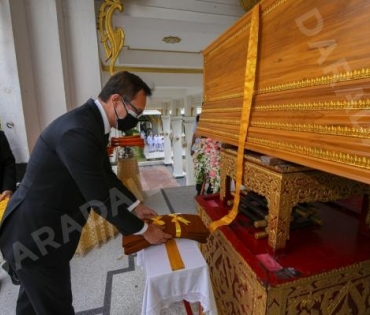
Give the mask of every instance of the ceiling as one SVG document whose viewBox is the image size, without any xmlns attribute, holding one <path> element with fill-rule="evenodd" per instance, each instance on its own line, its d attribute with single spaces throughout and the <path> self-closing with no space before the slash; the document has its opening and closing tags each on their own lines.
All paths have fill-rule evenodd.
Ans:
<svg viewBox="0 0 370 315">
<path fill-rule="evenodd" d="M 149 105 L 153 107 L 158 106 L 165 102 L 170 102 L 174 99 L 184 99 L 184 97 L 193 97 L 201 102 L 203 86 L 203 60 L 202 51 L 221 34 L 247 12 L 243 9 L 243 3 L 257 1 L 253 0 L 244 1 L 240 0 L 121 0 L 123 11 L 115 10 L 112 19 L 112 23 L 115 28 L 122 28 L 124 32 L 124 45 L 115 63 L 115 70 L 121 70 L 125 69 L 136 73 L 155 89 Z M 108 69 L 109 63 L 112 59 L 105 61 L 106 57 L 104 49 L 101 44 L 100 53 L 105 69 Z M 167 43 L 162 39 L 166 37 L 175 37 L 179 39 L 179 43 Z M 96 1 L 98 10 L 103 1 Z"/>
</svg>

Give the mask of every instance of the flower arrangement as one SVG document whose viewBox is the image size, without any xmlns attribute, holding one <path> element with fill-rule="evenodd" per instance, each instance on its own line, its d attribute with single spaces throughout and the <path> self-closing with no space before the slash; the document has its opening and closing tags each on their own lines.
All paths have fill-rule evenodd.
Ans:
<svg viewBox="0 0 370 315">
<path fill-rule="evenodd" d="M 213 193 L 217 193 L 220 188 L 220 143 L 210 138 L 198 138 L 195 143 L 193 156 L 194 168 L 194 173 L 196 184 L 203 184 L 204 179 L 211 185 L 213 189 Z"/>
</svg>

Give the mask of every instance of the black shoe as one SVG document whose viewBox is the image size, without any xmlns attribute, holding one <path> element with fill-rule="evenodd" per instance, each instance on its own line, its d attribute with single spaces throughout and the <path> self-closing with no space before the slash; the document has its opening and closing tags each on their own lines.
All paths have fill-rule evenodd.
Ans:
<svg viewBox="0 0 370 315">
<path fill-rule="evenodd" d="M 6 261 L 2 266 L 2 267 L 8 274 L 12 281 L 13 285 L 20 285 L 21 283 L 17 275 L 13 269 L 10 266 Z"/>
</svg>

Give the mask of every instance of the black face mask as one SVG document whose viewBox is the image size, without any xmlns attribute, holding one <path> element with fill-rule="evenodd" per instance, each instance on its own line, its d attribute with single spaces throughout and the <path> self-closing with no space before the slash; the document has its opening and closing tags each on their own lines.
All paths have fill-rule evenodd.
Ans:
<svg viewBox="0 0 370 315">
<path fill-rule="evenodd" d="M 124 132 L 129 130 L 135 127 L 137 124 L 139 120 L 135 117 L 129 113 L 127 113 L 126 117 L 120 119 L 116 111 L 116 118 L 117 116 L 116 124 L 116 128 L 119 130 Z"/>
</svg>

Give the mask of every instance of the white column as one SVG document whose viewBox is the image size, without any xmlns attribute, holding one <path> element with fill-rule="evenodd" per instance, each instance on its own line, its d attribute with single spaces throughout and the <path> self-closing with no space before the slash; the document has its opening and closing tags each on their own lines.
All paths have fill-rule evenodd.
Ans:
<svg viewBox="0 0 370 315">
<path fill-rule="evenodd" d="M 190 153 L 191 149 L 191 144 L 194 131 L 195 124 L 196 118 L 194 117 L 184 117 L 183 120 L 184 125 L 185 129 L 185 137 L 187 145 L 185 152 L 186 152 L 185 157 L 185 161 L 186 181 L 186 185 L 195 185 L 194 170 L 194 166 L 192 157 Z"/>
<path fill-rule="evenodd" d="M 29 86 L 21 86 L 20 82 L 21 62 L 23 56 L 23 62 L 27 65 L 28 58 L 25 54 L 29 49 L 29 41 L 26 20 L 26 11 L 24 1 L 4 0 L 0 0 L 0 85 L 0 120 L 2 128 L 6 134 L 17 163 L 24 163 L 28 161 L 30 149 L 27 138 L 25 118 L 26 112 L 23 108 L 22 99 L 22 88 L 31 103 L 34 99 L 34 89 L 28 90 Z M 37 108 L 32 107 L 28 117 L 29 121 L 33 123 L 36 130 L 35 135 L 30 134 L 32 145 L 34 140 L 39 132 L 38 125 L 38 113 Z M 20 48 L 22 40 L 22 46 L 23 51 Z"/>
<path fill-rule="evenodd" d="M 17 162 L 27 162 L 31 151 L 37 138 L 43 129 L 54 119 L 67 111 L 80 105 L 90 97 L 96 97 L 101 88 L 99 55 L 98 51 L 94 0 L 67 0 L 61 1 L 39 0 L 0 0 L 0 83 L 1 114 L 3 125 L 14 125 L 6 131 L 13 149 Z"/>
<path fill-rule="evenodd" d="M 161 116 L 163 125 L 164 137 L 164 164 L 167 165 L 171 165 L 172 163 L 172 151 L 170 135 L 171 133 L 170 127 L 171 123 L 170 116 Z"/>
<path fill-rule="evenodd" d="M 173 116 L 172 118 L 171 116 L 172 134 L 172 139 L 173 161 L 173 175 L 175 178 L 184 177 L 182 158 L 182 117 L 180 116 Z"/>
<path fill-rule="evenodd" d="M 98 44 L 99 40 L 96 28 L 97 19 L 95 15 L 95 0 L 64 0 L 66 49 L 68 64 L 68 68 L 64 66 L 64 71 L 68 71 L 68 88 L 70 92 L 71 108 L 81 105 L 89 98 L 96 98 L 102 86 L 100 61 Z M 100 58 L 104 59 L 104 55 Z"/>
</svg>

